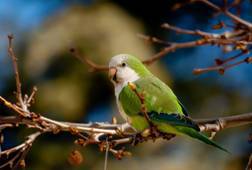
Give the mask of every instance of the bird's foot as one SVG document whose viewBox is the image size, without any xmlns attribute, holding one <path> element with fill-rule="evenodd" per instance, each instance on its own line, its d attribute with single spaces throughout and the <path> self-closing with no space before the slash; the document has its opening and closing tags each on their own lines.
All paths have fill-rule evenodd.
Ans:
<svg viewBox="0 0 252 170">
<path fill-rule="evenodd" d="M 170 140 L 176 136 L 175 134 L 162 133 L 161 136 L 162 134 L 162 138 L 166 140 Z"/>
<path fill-rule="evenodd" d="M 142 143 L 148 140 L 148 137 L 146 137 L 142 136 L 142 133 L 138 133 L 136 134 L 135 134 L 132 141 L 132 145 L 134 145 L 134 146 L 140 143 Z"/>
<path fill-rule="evenodd" d="M 155 127 L 157 126 L 151 126 L 150 131 L 151 131 L 151 135 L 153 139 L 154 140 L 159 137 L 160 137 L 160 133 L 161 135 L 160 131 Z"/>
<path fill-rule="evenodd" d="M 151 129 L 151 135 L 154 142 L 157 138 L 162 138 L 166 140 L 169 140 L 175 137 L 177 135 L 166 133 L 161 132 L 154 126 L 152 126 Z"/>
</svg>

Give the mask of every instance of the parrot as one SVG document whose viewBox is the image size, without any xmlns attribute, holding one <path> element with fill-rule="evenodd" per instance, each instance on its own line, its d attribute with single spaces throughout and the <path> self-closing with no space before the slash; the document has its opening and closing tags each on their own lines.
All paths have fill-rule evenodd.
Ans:
<svg viewBox="0 0 252 170">
<path fill-rule="evenodd" d="M 150 128 L 150 126 L 154 126 L 158 131 L 163 133 L 184 136 L 188 136 L 199 140 L 209 145 L 211 145 L 221 150 L 229 153 L 230 152 L 212 140 L 208 138 L 208 136 L 201 132 L 199 126 L 189 117 L 188 112 L 173 92 L 170 87 L 150 72 L 138 58 L 129 54 L 119 54 L 113 57 L 112 57 L 109 63 L 109 70 L 108 72 L 110 81 L 113 82 L 117 107 L 120 114 L 126 122 L 130 124 L 136 132 L 142 132 L 146 129 Z M 145 109 L 142 109 L 143 104 Z M 139 94 L 143 94 L 140 97 Z"/>
</svg>

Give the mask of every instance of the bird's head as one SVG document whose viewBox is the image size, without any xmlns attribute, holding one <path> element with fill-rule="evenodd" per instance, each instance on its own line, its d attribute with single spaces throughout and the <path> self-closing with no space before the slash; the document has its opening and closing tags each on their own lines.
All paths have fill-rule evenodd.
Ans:
<svg viewBox="0 0 252 170">
<path fill-rule="evenodd" d="M 119 84 L 121 85 L 125 84 L 129 82 L 133 82 L 144 76 L 151 74 L 144 65 L 139 59 L 131 55 L 127 54 L 120 54 L 111 58 L 110 62 L 109 63 L 109 77 L 115 86 Z"/>
</svg>

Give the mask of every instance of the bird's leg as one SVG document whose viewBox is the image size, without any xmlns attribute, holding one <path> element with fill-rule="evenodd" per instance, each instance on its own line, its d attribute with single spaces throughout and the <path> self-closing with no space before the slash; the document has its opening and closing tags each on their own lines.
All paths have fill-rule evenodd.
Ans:
<svg viewBox="0 0 252 170">
<path fill-rule="evenodd" d="M 134 135 L 133 139 L 131 144 L 134 146 L 138 144 L 139 143 L 144 143 L 142 142 L 146 141 L 145 137 L 143 137 L 141 133 L 138 133 Z"/>
<path fill-rule="evenodd" d="M 175 137 L 177 135 L 173 134 L 165 133 L 161 133 L 162 138 L 166 140 L 169 140 Z"/>
<path fill-rule="evenodd" d="M 151 136 L 155 138 L 161 135 L 158 134 L 160 134 L 156 127 L 152 124 L 150 124 L 150 126 Z"/>
</svg>

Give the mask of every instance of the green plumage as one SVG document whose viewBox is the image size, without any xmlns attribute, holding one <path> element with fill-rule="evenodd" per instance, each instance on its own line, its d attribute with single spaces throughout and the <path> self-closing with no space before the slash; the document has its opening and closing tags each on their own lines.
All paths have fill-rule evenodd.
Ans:
<svg viewBox="0 0 252 170">
<path fill-rule="evenodd" d="M 188 116 L 184 108 L 179 101 L 175 95 L 169 87 L 156 77 L 150 73 L 140 61 L 134 57 L 128 55 L 128 60 L 126 61 L 130 68 L 132 68 L 140 77 L 139 79 L 132 83 L 136 85 L 136 90 L 138 94 L 143 94 L 144 98 L 144 104 L 147 110 L 147 112 L 152 123 L 156 126 L 158 130 L 165 133 L 169 133 L 177 135 L 184 135 L 192 137 L 202 141 L 207 144 L 214 146 L 222 150 L 227 152 L 227 150 L 218 145 L 211 140 L 206 136 L 200 132 L 198 127 Z M 149 127 L 149 123 L 146 119 L 141 112 L 141 102 L 139 98 L 129 85 L 126 85 L 121 91 L 118 99 L 123 110 L 128 117 L 129 122 L 136 130 L 140 132 Z"/>
<path fill-rule="evenodd" d="M 143 77 L 133 83 L 135 84 L 137 88 L 136 89 L 138 93 L 143 93 L 144 97 L 144 102 L 146 109 L 147 107 L 147 112 L 152 112 L 170 114 L 177 114 L 183 116 L 185 116 L 183 112 L 183 110 L 178 100 L 170 88 L 157 78 L 152 75 L 148 75 L 148 76 Z M 139 126 L 136 128 L 138 131 L 142 131 L 147 127 L 148 123 L 143 116 L 139 115 L 139 114 L 141 110 L 141 102 L 139 98 L 135 93 L 129 86 L 125 86 L 122 90 L 119 96 L 119 100 L 125 112 L 130 118 L 132 125 L 136 124 L 134 120 L 135 120 L 136 117 L 141 117 L 146 123 L 143 124 L 143 126 Z"/>
</svg>

